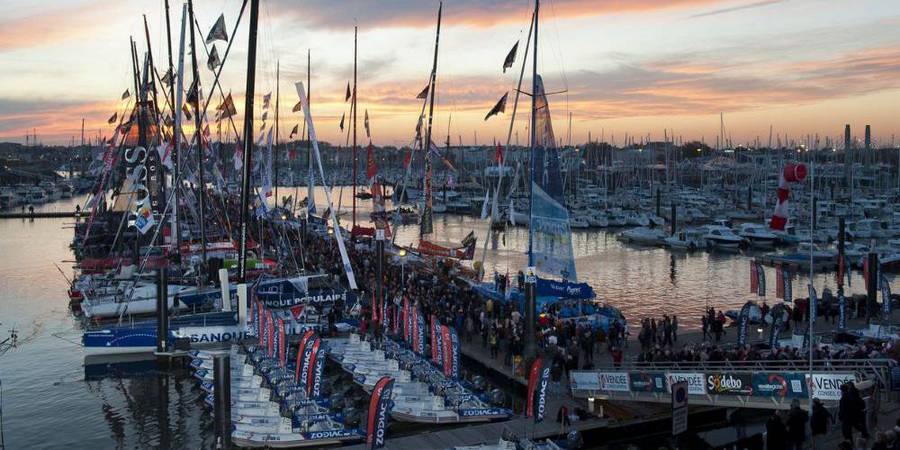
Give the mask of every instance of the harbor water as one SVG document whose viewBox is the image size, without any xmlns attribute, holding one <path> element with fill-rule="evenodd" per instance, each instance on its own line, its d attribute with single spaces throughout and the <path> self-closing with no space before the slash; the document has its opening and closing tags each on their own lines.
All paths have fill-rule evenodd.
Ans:
<svg viewBox="0 0 900 450">
<path fill-rule="evenodd" d="M 212 420 L 203 413 L 202 393 L 186 373 L 163 373 L 138 365 L 135 373 L 102 364 L 87 366 L 77 323 L 68 307 L 66 277 L 72 276 L 72 218 L 62 219 L 18 219 L 0 220 L 0 341 L 6 338 L 14 328 L 19 336 L 17 346 L 0 357 L 0 379 L 2 383 L 2 423 L 6 447 L 11 448 L 210 448 L 212 444 Z M 591 283 L 600 299 L 620 308 L 634 327 L 641 317 L 677 314 L 682 328 L 698 328 L 700 316 L 706 306 L 732 310 L 757 297 L 749 293 L 749 267 L 753 254 L 703 252 L 679 253 L 660 248 L 639 248 L 618 242 L 613 231 L 574 231 L 573 240 L 579 280 Z M 494 270 L 512 275 L 526 266 L 527 228 L 512 228 L 489 242 L 485 260 L 488 277 Z M 475 259 L 480 260 L 487 223 L 475 217 L 436 214 L 434 222 L 436 241 L 458 242 L 473 229 L 479 241 Z M 417 243 L 418 227 L 408 225 L 397 230 L 396 244 L 404 245 Z M 43 205 L 35 211 L 73 210 L 76 204 L 84 205 L 84 197 Z M 350 188 L 340 193 L 343 224 L 349 228 Z M 816 275 L 816 289 L 836 286 L 832 274 Z M 793 288 L 796 296 L 805 296 L 806 277 L 799 273 Z M 863 293 L 861 274 L 854 272 L 851 293 Z M 774 303 L 774 270 L 768 268 L 770 303 Z M 367 217 L 370 202 L 361 202 L 359 217 Z M 319 190 L 317 203 L 325 205 L 324 194 Z"/>
</svg>

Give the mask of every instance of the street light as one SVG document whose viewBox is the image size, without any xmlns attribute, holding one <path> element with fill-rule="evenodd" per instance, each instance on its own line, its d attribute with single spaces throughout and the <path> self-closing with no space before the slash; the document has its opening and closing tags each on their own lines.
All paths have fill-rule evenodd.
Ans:
<svg viewBox="0 0 900 450">
<path fill-rule="evenodd" d="M 401 293 L 405 295 L 405 267 L 407 252 L 406 248 L 401 248 L 398 253 L 401 261 Z"/>
</svg>

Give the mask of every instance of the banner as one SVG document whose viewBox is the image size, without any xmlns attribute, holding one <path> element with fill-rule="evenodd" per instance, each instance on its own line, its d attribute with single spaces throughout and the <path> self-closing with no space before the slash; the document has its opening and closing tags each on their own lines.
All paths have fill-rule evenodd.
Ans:
<svg viewBox="0 0 900 450">
<path fill-rule="evenodd" d="M 277 326 L 278 344 L 277 348 L 279 364 L 282 368 L 286 366 L 286 350 L 287 346 L 286 339 L 286 333 L 284 320 L 280 318 L 277 321 Z"/>
<path fill-rule="evenodd" d="M 750 311 L 755 305 L 751 302 L 746 302 L 739 313 L 738 320 L 738 337 L 737 342 L 738 346 L 745 346 L 747 343 L 747 337 L 750 319 Z"/>
<path fill-rule="evenodd" d="M 456 328 L 450 328 L 451 352 L 451 371 L 450 376 L 454 379 L 460 379 L 460 370 L 461 367 L 460 362 L 460 342 Z"/>
<path fill-rule="evenodd" d="M 815 289 L 812 284 L 808 284 L 809 300 L 809 318 L 810 316 L 809 326 L 814 330 L 815 324 L 817 320 L 817 305 L 818 301 L 817 296 Z"/>
<path fill-rule="evenodd" d="M 424 355 L 425 351 L 425 324 L 424 317 L 421 312 L 417 307 L 416 316 L 416 346 L 415 351 L 420 355 Z"/>
<path fill-rule="evenodd" d="M 880 283 L 883 305 L 883 317 L 889 318 L 892 312 L 891 291 L 890 285 L 884 273 L 881 273 L 880 278 Z"/>
<path fill-rule="evenodd" d="M 393 381 L 390 377 L 382 377 L 375 385 L 371 395 L 368 413 L 366 432 L 366 446 L 367 450 L 372 450 L 384 447 L 386 436 L 386 431 L 389 411 L 391 407 L 391 401 Z"/>
<path fill-rule="evenodd" d="M 313 379 L 311 392 L 310 394 L 311 398 L 319 398 L 321 394 L 321 388 L 324 371 L 324 367 L 326 359 L 326 348 L 320 348 L 315 355 L 315 364 L 313 370 Z"/>
<path fill-rule="evenodd" d="M 668 389 L 671 389 L 672 384 L 682 381 L 688 382 L 688 393 L 692 395 L 706 395 L 706 382 L 704 374 L 700 373 L 667 373 L 666 376 Z"/>
<path fill-rule="evenodd" d="M 664 373 L 654 373 L 632 372 L 629 375 L 630 391 L 637 392 L 666 393 L 668 388 L 667 389 L 666 377 Z"/>
<path fill-rule="evenodd" d="M 548 364 L 541 368 L 539 380 L 537 388 L 537 406 L 534 419 L 535 423 L 541 423 L 544 419 L 547 406 L 547 396 L 550 374 L 550 365 Z"/>
<path fill-rule="evenodd" d="M 780 299 L 784 299 L 784 275 L 783 267 L 781 263 L 775 263 L 776 281 L 776 298 Z"/>
<path fill-rule="evenodd" d="M 443 356 L 442 351 L 443 349 L 442 336 L 439 330 L 440 326 L 437 322 L 436 318 L 432 315 L 431 318 L 431 342 L 432 346 L 431 350 L 433 363 L 439 366 L 443 363 Z"/>
<path fill-rule="evenodd" d="M 750 261 L 750 292 L 756 294 L 759 289 L 759 272 L 757 269 L 757 265 L 756 261 Z"/>
<path fill-rule="evenodd" d="M 720 373 L 706 374 L 706 389 L 709 395 L 734 395 L 749 396 L 754 394 L 751 375 L 747 373 L 731 373 L 726 372 Z"/>
<path fill-rule="evenodd" d="M 330 289 L 322 288 L 320 289 L 309 289 L 304 292 L 298 292 L 294 289 L 290 289 L 294 292 L 256 292 L 257 296 L 267 308 L 289 308 L 300 305 L 313 305 L 321 310 L 324 306 L 331 305 L 338 301 L 342 302 L 346 305 L 355 303 L 356 298 L 355 294 L 351 291 L 343 289 Z"/>
<path fill-rule="evenodd" d="M 534 417 L 534 410 L 533 408 L 536 389 L 542 366 L 542 360 L 539 356 L 533 363 L 529 371 L 527 390 L 526 417 Z"/>
<path fill-rule="evenodd" d="M 408 298 L 404 296 L 403 300 L 402 311 L 402 320 L 404 328 L 403 333 L 404 341 L 411 344 L 412 338 L 412 321 L 410 317 L 410 307 L 409 303 Z"/>
<path fill-rule="evenodd" d="M 263 347 L 267 341 L 265 323 L 265 308 L 261 307 L 257 309 L 257 319 L 258 339 L 258 346 Z"/>
<path fill-rule="evenodd" d="M 452 375 L 452 355 L 450 329 L 447 325 L 441 325 L 440 330 L 442 349 L 441 353 L 442 357 L 442 365 L 444 376 L 450 378 Z"/>
<path fill-rule="evenodd" d="M 299 342 L 295 368 L 295 383 L 301 384 L 300 374 L 302 373 L 302 369 L 305 351 L 309 341 L 315 334 L 314 330 L 308 329 L 302 336 Z"/>
<path fill-rule="evenodd" d="M 597 375 L 599 386 L 599 390 L 603 391 L 620 392 L 630 392 L 630 386 L 628 373 L 624 372 L 599 372 Z"/>
<path fill-rule="evenodd" d="M 785 321 L 790 319 L 785 317 L 787 314 L 786 308 L 783 303 L 774 306 L 770 312 L 772 319 L 772 323 L 770 328 L 769 343 L 771 349 L 775 349 L 778 348 L 778 337 L 784 326 Z"/>
<path fill-rule="evenodd" d="M 272 311 L 267 309 L 266 312 L 266 351 L 267 356 L 272 357 L 274 356 L 274 352 L 275 326 Z"/>
<path fill-rule="evenodd" d="M 312 392 L 314 381 L 314 368 L 316 367 L 322 340 L 317 337 L 309 349 L 310 356 L 305 368 L 306 370 L 305 375 L 306 381 L 305 385 L 306 389 L 306 393 L 308 397 L 312 394 Z"/>
<path fill-rule="evenodd" d="M 594 289 L 587 283 L 579 283 L 564 281 L 558 281 L 550 279 L 545 279 L 538 277 L 536 283 L 536 295 L 541 296 L 555 297 L 577 299 L 589 299 L 595 297 Z"/>
<path fill-rule="evenodd" d="M 763 396 L 792 399 L 796 398 L 800 399 L 804 398 L 808 398 L 806 375 L 798 373 L 778 373 L 756 372 L 751 375 L 752 381 L 753 396 Z"/>
<path fill-rule="evenodd" d="M 786 302 L 791 303 L 793 299 L 792 292 L 792 284 L 793 274 L 786 268 L 782 268 L 783 292 L 783 300 Z"/>
<path fill-rule="evenodd" d="M 848 383 L 853 383 L 857 380 L 855 374 L 851 373 L 812 373 L 812 390 L 811 394 L 814 398 L 818 398 L 822 400 L 840 400 L 841 396 L 841 385 Z"/>
</svg>

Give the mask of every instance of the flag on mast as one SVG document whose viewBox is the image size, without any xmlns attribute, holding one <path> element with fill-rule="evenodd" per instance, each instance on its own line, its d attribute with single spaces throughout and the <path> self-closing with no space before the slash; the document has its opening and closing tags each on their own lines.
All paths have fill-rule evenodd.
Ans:
<svg viewBox="0 0 900 450">
<path fill-rule="evenodd" d="M 209 44 L 217 40 L 228 41 L 228 36 L 225 27 L 224 14 L 221 14 L 207 36 L 206 40 L 206 44 Z"/>
<path fill-rule="evenodd" d="M 503 73 L 505 73 L 506 69 L 511 68 L 515 61 L 519 42 L 517 41 L 511 49 L 507 55 L 504 61 L 503 66 Z"/>
</svg>

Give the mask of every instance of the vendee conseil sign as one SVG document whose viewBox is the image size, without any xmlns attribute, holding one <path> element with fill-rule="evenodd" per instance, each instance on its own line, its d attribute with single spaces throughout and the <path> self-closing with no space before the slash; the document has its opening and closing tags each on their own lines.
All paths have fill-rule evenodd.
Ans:
<svg viewBox="0 0 900 450">
<path fill-rule="evenodd" d="M 809 398 L 809 375 L 799 372 L 666 372 L 584 371 L 572 371 L 571 377 L 573 390 L 602 393 L 652 393 L 663 394 L 669 392 L 672 384 L 683 381 L 688 384 L 688 394 L 693 395 L 715 395 L 748 396 L 784 399 Z M 813 396 L 825 400 L 835 401 L 840 399 L 840 388 L 843 384 L 858 381 L 853 373 L 813 373 L 811 383 Z"/>
</svg>

